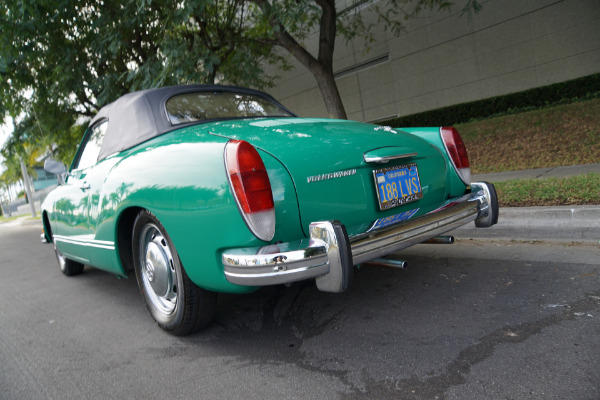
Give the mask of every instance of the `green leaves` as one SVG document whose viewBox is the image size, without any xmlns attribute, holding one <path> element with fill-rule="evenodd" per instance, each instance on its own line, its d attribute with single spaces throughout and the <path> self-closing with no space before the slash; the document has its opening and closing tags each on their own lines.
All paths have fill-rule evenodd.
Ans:
<svg viewBox="0 0 600 400">
<path fill-rule="evenodd" d="M 35 119 L 44 133 L 31 135 L 32 140 L 42 140 L 63 158 L 73 153 L 86 118 L 92 118 L 100 108 L 128 92 L 154 87 L 185 83 L 224 83 L 260 88 L 271 87 L 277 77 L 265 75 L 263 66 L 276 64 L 283 70 L 291 68 L 285 56 L 272 48 L 277 45 L 287 50 L 314 74 L 321 89 L 331 115 L 344 118 L 345 114 L 334 80 L 332 62 L 336 33 L 349 40 L 356 37 L 372 40 L 371 25 L 364 22 L 361 16 L 363 7 L 371 7 L 378 15 L 378 23 L 383 24 L 397 34 L 401 32 L 404 21 L 425 10 L 447 9 L 451 4 L 444 0 L 389 0 L 371 4 L 370 0 L 359 1 L 345 10 L 336 10 L 335 0 L 191 0 L 180 2 L 161 0 L 4 0 L 0 6 L 0 124 L 10 115 L 21 125 Z M 318 54 L 311 54 L 304 43 L 315 31 L 320 34 Z M 465 13 L 477 12 L 481 6 L 478 0 L 463 0 Z M 55 150 L 57 145 L 66 149 Z"/>
<path fill-rule="evenodd" d="M 17 157 L 18 150 L 35 142 L 47 148 L 68 165 L 83 132 L 81 125 L 103 106 L 128 92 L 154 87 L 183 83 L 207 83 L 220 82 L 259 87 L 271 85 L 273 80 L 263 77 L 262 65 L 276 62 L 281 58 L 270 51 L 271 44 L 255 41 L 258 30 L 245 24 L 249 6 L 244 0 L 192 0 L 177 4 L 164 0 L 125 0 L 117 3 L 100 0 L 7 0 L 0 5 L 0 124 L 10 115 L 17 121 L 17 129 L 6 147 L 7 155 Z"/>
</svg>

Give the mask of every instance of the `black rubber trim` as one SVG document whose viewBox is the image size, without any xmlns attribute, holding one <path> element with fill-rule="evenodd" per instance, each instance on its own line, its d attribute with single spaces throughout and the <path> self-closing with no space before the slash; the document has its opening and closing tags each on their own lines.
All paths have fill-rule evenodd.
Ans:
<svg viewBox="0 0 600 400">
<path fill-rule="evenodd" d="M 333 221 L 333 226 L 335 234 L 337 238 L 338 245 L 343 272 L 342 292 L 343 291 L 347 290 L 352 283 L 354 272 L 351 249 L 348 235 L 345 226 L 338 221 Z"/>
<path fill-rule="evenodd" d="M 489 189 L 492 213 L 492 218 L 491 225 L 493 225 L 497 224 L 499 216 L 499 206 L 497 194 L 496 190 L 493 184 L 492 184 L 488 182 L 483 182 L 488 185 L 488 189 Z"/>
</svg>

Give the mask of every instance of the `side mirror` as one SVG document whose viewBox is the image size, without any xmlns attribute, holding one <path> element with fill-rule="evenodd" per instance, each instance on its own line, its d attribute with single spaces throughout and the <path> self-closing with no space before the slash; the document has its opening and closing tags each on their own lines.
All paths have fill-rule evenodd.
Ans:
<svg viewBox="0 0 600 400">
<path fill-rule="evenodd" d="M 62 163 L 58 161 L 51 159 L 47 159 L 44 163 L 44 171 L 57 175 L 59 185 L 65 184 L 66 174 L 66 166 Z"/>
</svg>

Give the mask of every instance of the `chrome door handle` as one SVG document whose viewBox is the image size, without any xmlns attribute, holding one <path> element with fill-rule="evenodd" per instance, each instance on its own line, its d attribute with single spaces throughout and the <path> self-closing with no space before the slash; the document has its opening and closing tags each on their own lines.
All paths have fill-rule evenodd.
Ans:
<svg viewBox="0 0 600 400">
<path fill-rule="evenodd" d="M 83 191 L 87 190 L 91 188 L 90 184 L 84 181 L 80 187 L 81 190 Z"/>
</svg>

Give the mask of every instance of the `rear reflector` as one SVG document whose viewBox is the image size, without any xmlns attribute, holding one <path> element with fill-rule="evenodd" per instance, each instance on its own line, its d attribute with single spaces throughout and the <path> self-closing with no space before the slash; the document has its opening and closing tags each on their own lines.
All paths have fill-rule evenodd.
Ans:
<svg viewBox="0 0 600 400">
<path fill-rule="evenodd" d="M 262 240 L 269 241 L 273 238 L 275 230 L 275 215 L 274 204 L 271 187 L 267 172 L 263 162 L 256 149 L 246 141 L 230 140 L 225 147 L 225 164 L 232 190 L 241 213 L 253 234 Z"/>
<path fill-rule="evenodd" d="M 440 130 L 441 137 L 451 161 L 457 173 L 461 179 L 466 185 L 470 185 L 471 181 L 471 174 L 470 165 L 467 153 L 466 147 L 458 131 L 452 127 L 442 127 Z"/>
</svg>

